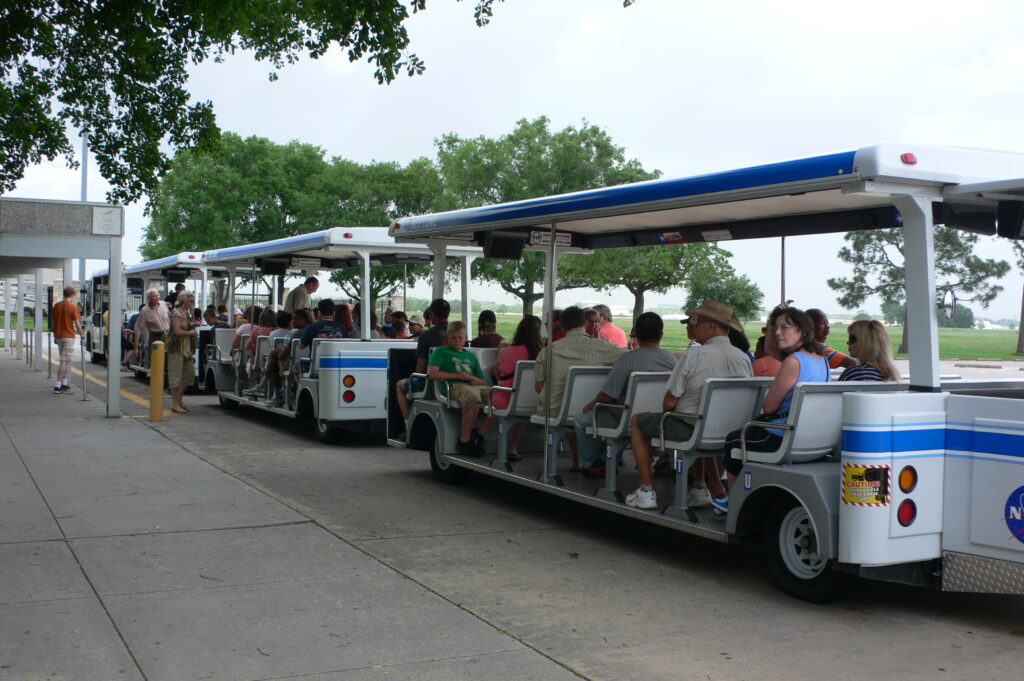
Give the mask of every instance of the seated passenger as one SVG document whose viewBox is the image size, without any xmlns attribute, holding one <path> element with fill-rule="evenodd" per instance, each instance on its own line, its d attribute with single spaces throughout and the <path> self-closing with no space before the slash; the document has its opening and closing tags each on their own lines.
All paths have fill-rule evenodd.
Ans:
<svg viewBox="0 0 1024 681">
<path fill-rule="evenodd" d="M 498 348 L 506 339 L 496 332 L 497 324 L 496 314 L 490 310 L 483 310 L 478 317 L 478 326 L 479 334 L 471 341 L 470 346 L 476 348 Z"/>
<path fill-rule="evenodd" d="M 710 378 L 742 378 L 752 376 L 752 367 L 748 356 L 729 342 L 728 334 L 733 322 L 732 308 L 717 301 L 705 299 L 703 305 L 687 311 L 687 323 L 697 344 L 687 349 L 676 364 L 670 377 L 663 401 L 663 410 L 695 415 L 699 407 L 706 380 Z M 651 439 L 660 437 L 662 412 L 649 412 L 633 415 L 631 423 L 631 441 L 640 479 L 640 487 L 626 497 L 626 504 L 641 509 L 657 509 L 657 499 L 653 488 Z M 694 417 L 685 419 L 671 418 L 665 422 L 665 437 L 672 441 L 686 441 L 693 435 Z M 727 494 L 719 479 L 710 474 L 707 479 L 710 489 L 700 493 L 701 483 L 695 484 L 690 496 L 708 494 L 727 505 Z M 701 480 L 695 470 L 695 480 Z"/>
<path fill-rule="evenodd" d="M 729 330 L 729 340 L 732 345 L 746 354 L 749 358 L 752 364 L 755 360 L 754 356 L 750 351 L 750 344 L 741 322 L 734 315 L 730 321 L 731 323 Z"/>
<path fill-rule="evenodd" d="M 354 327 L 350 330 L 350 337 L 357 338 L 362 338 L 361 325 L 362 321 L 361 312 L 361 305 L 357 303 L 353 306 L 351 315 Z M 377 326 L 376 313 L 370 309 L 370 332 L 367 336 L 372 339 L 384 337 Z"/>
<path fill-rule="evenodd" d="M 801 382 L 829 382 L 831 376 L 829 364 L 821 353 L 821 347 L 815 338 L 815 331 L 809 315 L 796 308 L 783 308 L 775 319 L 774 332 L 777 347 L 788 354 L 762 402 L 762 415 L 755 420 L 782 424 L 787 420 L 795 386 Z M 776 451 L 780 446 L 784 431 L 777 428 L 755 426 L 747 430 L 746 445 L 747 451 Z M 733 449 L 739 457 L 741 429 L 729 434 L 726 439 L 724 460 L 730 488 L 742 469 L 742 459 L 733 458 Z M 724 517 L 728 509 L 728 500 L 723 504 L 713 500 L 716 516 Z"/>
<path fill-rule="evenodd" d="M 249 353 L 255 353 L 258 338 L 262 336 L 269 336 L 277 327 L 277 314 L 269 307 L 260 312 L 257 325 L 253 326 L 251 330 L 251 336 L 249 340 Z"/>
<path fill-rule="evenodd" d="M 249 306 L 238 320 L 239 324 L 232 342 L 232 349 L 239 349 L 243 335 L 251 334 L 253 326 L 252 320 L 257 319 L 262 312 L 262 308 L 258 306 Z"/>
<path fill-rule="evenodd" d="M 816 342 L 822 345 L 822 352 L 832 369 L 853 367 L 857 365 L 857 360 L 825 344 L 830 328 L 828 317 L 821 309 L 808 309 L 805 314 L 809 317 L 814 328 Z"/>
<path fill-rule="evenodd" d="M 584 315 L 584 331 L 588 337 L 596 339 L 599 338 L 600 322 L 600 316 L 596 309 L 592 308 L 587 308 L 583 311 Z"/>
<path fill-rule="evenodd" d="M 765 349 L 766 341 L 766 337 L 762 335 L 757 342 L 754 354 L 755 358 L 753 365 L 754 377 L 774 377 L 781 366 L 781 361 L 767 354 Z"/>
<path fill-rule="evenodd" d="M 346 337 L 359 338 L 353 319 L 351 306 L 346 303 L 336 304 L 334 315 L 334 320 L 342 325 L 346 332 Z"/>
<path fill-rule="evenodd" d="M 476 457 L 482 456 L 484 452 L 482 442 L 473 437 L 473 429 L 483 401 L 486 400 L 488 391 L 481 367 L 475 354 L 464 347 L 467 341 L 467 329 L 464 322 L 458 321 L 450 324 L 447 330 L 448 345 L 437 347 L 429 358 L 428 379 L 436 381 L 435 389 L 442 398 L 450 389 L 450 397 L 458 403 L 462 412 L 460 435 L 457 447 L 458 454 Z"/>
<path fill-rule="evenodd" d="M 582 411 L 573 416 L 582 475 L 589 478 L 603 478 L 605 474 L 605 463 L 602 458 L 602 439 L 591 436 L 586 431 L 594 422 L 594 408 L 597 403 L 622 404 L 630 376 L 633 372 L 661 372 L 672 371 L 676 366 L 676 356 L 659 346 L 664 330 L 662 318 L 654 312 L 647 312 L 640 315 L 634 327 L 638 344 L 637 348 L 622 355 L 616 360 L 601 389 L 593 399 L 582 407 Z M 599 410 L 598 415 L 599 426 L 612 427 L 619 423 L 620 412 L 616 410 Z M 626 446 L 621 442 L 615 455 Z"/>
<path fill-rule="evenodd" d="M 408 331 L 405 320 L 400 318 L 394 318 L 391 325 L 392 336 L 390 337 L 397 339 L 406 339 L 410 337 Z"/>
<path fill-rule="evenodd" d="M 549 330 L 549 335 L 552 342 L 559 340 L 565 337 L 566 333 L 561 324 L 561 319 L 562 309 L 556 309 L 552 311 L 553 326 Z M 544 326 L 548 326 L 546 322 Z"/>
<path fill-rule="evenodd" d="M 432 349 L 441 345 L 445 342 L 444 338 L 447 332 L 448 320 L 450 313 L 450 304 L 442 298 L 437 298 L 429 305 L 425 315 L 433 320 L 433 326 L 419 335 L 415 355 L 415 366 L 414 373 L 422 374 L 426 372 L 428 358 Z M 408 392 L 420 392 L 424 386 L 423 379 L 410 377 L 398 381 L 396 391 L 398 404 L 404 419 L 408 419 L 411 408 L 411 402 L 408 396 Z M 418 316 L 414 315 L 409 322 L 415 323 Z M 420 329 L 424 320 L 420 319 Z"/>
<path fill-rule="evenodd" d="M 541 319 L 533 315 L 525 315 L 518 325 L 511 344 L 504 346 L 499 350 L 496 363 L 493 370 L 498 386 L 511 388 L 514 381 L 516 366 L 520 360 L 535 360 L 543 345 L 541 334 Z M 511 461 L 520 460 L 517 445 L 524 423 L 516 422 L 509 431 L 507 458 Z M 492 395 L 492 406 L 499 409 L 507 408 L 511 398 L 510 392 L 496 391 Z M 498 422 L 498 416 L 491 416 L 486 419 L 477 431 L 482 437 Z"/>
<path fill-rule="evenodd" d="M 839 381 L 885 381 L 900 382 L 900 376 L 895 366 L 889 337 L 883 325 L 876 320 L 855 320 L 848 328 L 848 345 L 851 355 L 859 361 L 859 365 L 846 369 L 840 377 Z"/>
<path fill-rule="evenodd" d="M 611 342 L 615 345 L 623 348 L 627 346 L 627 339 L 625 331 L 613 323 L 610 309 L 607 305 L 599 304 L 592 307 L 599 315 L 598 337 L 603 338 Z"/>
<path fill-rule="evenodd" d="M 562 311 L 561 325 L 566 331 L 565 337 L 548 345 L 539 354 L 537 360 L 535 389 L 540 393 L 537 414 L 550 419 L 557 416 L 561 406 L 570 368 L 574 366 L 611 366 L 626 351 L 604 340 L 591 337 L 584 332 L 585 322 L 584 310 L 576 306 L 571 306 Z M 580 471 L 575 433 L 565 435 L 571 450 L 570 472 Z M 548 366 L 550 366 L 550 382 L 545 381 Z"/>
<path fill-rule="evenodd" d="M 408 329 L 409 338 L 419 338 L 423 332 L 425 321 L 423 316 L 419 315 L 414 315 L 409 318 Z"/>
<path fill-rule="evenodd" d="M 300 349 L 305 349 L 311 347 L 315 338 L 326 338 L 335 339 L 347 337 L 347 333 L 342 324 L 334 320 L 335 306 L 332 300 L 326 298 L 319 301 L 318 306 L 318 320 L 312 324 L 306 326 L 300 338 Z"/>
</svg>

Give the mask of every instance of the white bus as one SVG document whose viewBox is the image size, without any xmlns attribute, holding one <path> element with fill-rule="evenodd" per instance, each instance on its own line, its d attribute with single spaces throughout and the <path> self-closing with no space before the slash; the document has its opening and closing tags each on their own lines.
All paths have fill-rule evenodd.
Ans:
<svg viewBox="0 0 1024 681">
<path fill-rule="evenodd" d="M 548 245 L 547 292 L 555 289 L 558 244 L 591 249 L 776 237 L 889 228 L 903 229 L 910 350 L 910 383 L 798 383 L 781 447 L 776 453 L 741 452 L 745 464 L 731 492 L 727 517 L 687 507 L 687 469 L 698 457 L 721 454 L 725 433 L 753 419 L 766 384 L 755 379 L 709 381 L 693 439 L 686 442 L 662 442 L 675 459 L 675 480 L 657 482 L 658 499 L 673 500 L 652 512 L 626 506 L 620 499 L 637 484 L 629 459 L 620 470 L 610 461 L 604 482 L 595 483 L 568 474 L 566 457 L 558 457 L 558 439 L 572 424 L 572 414 L 595 394 L 599 370 L 580 366 L 557 417 L 546 419 L 533 414 L 537 398 L 528 379 L 516 393 L 526 408 L 511 407 L 501 414 L 499 433 L 516 421 L 528 421 L 545 430 L 544 451 L 513 462 L 491 441 L 492 460 L 457 455 L 458 412 L 428 394 L 414 403 L 403 446 L 428 451 L 435 477 L 452 482 L 471 470 L 617 513 L 721 542 L 764 542 L 773 574 L 785 591 L 813 602 L 836 597 L 851 575 L 957 591 L 1024 594 L 1024 382 L 943 381 L 939 372 L 933 234 L 934 224 L 1021 239 L 1024 229 L 1024 156 L 1018 154 L 897 144 L 882 144 L 845 152 L 688 177 L 659 180 L 397 220 L 390 231 L 397 240 L 442 246 L 454 237 L 487 245 L 511 258 L 530 245 Z M 635 377 L 629 397 L 644 411 L 659 411 L 665 385 Z M 610 441 L 628 436 L 628 416 L 619 427 L 596 432 Z M 544 296 L 546 316 L 554 307 L 553 296 Z"/>
</svg>

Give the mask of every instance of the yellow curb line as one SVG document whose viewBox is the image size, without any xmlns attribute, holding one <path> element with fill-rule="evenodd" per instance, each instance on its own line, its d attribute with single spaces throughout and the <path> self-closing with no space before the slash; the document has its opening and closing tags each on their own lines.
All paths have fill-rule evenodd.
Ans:
<svg viewBox="0 0 1024 681">
<path fill-rule="evenodd" d="M 143 407 L 149 408 L 149 401 L 124 389 L 120 389 L 121 396 Z M 89 381 L 95 383 L 103 388 L 107 388 L 107 383 L 101 379 L 90 376 Z M 82 374 L 81 370 L 69 364 L 69 370 L 81 377 Z M 176 412 L 166 409 L 165 416 L 169 414 L 179 416 Z M 60 365 L 58 361 L 50 360 L 55 366 Z"/>
</svg>

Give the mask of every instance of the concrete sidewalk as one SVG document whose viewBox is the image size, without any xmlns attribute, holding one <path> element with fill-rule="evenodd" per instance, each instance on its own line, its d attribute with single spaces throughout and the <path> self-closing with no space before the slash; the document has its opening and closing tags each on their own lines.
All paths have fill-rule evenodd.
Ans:
<svg viewBox="0 0 1024 681">
<path fill-rule="evenodd" d="M 136 418 L 105 419 L 102 400 L 82 401 L 79 387 L 70 395 L 53 395 L 46 375 L 0 354 L 0 681 L 57 680 L 79 681 L 208 679 L 235 680 L 314 678 L 318 681 L 506 679 L 579 679 L 577 675 L 347 543 L 287 506 L 203 461 Z"/>
</svg>

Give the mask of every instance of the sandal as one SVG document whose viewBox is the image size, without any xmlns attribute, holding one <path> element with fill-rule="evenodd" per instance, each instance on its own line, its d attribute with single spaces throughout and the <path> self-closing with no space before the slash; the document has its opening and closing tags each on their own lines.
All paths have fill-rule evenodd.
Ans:
<svg viewBox="0 0 1024 681">
<path fill-rule="evenodd" d="M 508 452 L 506 456 L 506 460 L 512 462 L 517 462 L 522 460 L 521 455 L 515 452 Z"/>
<path fill-rule="evenodd" d="M 171 407 L 171 411 L 180 414 L 184 414 L 188 411 L 184 409 L 176 405 L 175 405 Z"/>
</svg>

